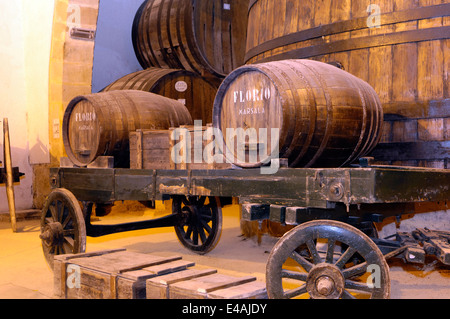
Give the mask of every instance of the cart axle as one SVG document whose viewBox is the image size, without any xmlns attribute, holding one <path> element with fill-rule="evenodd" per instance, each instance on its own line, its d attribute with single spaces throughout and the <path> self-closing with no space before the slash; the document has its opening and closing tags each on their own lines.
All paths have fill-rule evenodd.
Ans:
<svg viewBox="0 0 450 319">
<path fill-rule="evenodd" d="M 99 237 L 112 234 L 139 230 L 168 227 L 173 227 L 177 225 L 179 221 L 179 216 L 176 214 L 171 214 L 171 215 L 164 217 L 147 221 L 127 223 L 112 225 L 91 225 L 90 220 L 86 220 L 86 230 L 87 236 L 92 237 Z"/>
</svg>

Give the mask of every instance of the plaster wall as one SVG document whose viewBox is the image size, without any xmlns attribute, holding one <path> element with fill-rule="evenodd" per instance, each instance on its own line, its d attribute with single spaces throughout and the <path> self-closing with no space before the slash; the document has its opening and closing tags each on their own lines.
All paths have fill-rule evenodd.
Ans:
<svg viewBox="0 0 450 319">
<path fill-rule="evenodd" d="M 49 162 L 48 139 L 48 93 L 49 61 L 54 4 L 54 0 L 28 0 L 14 1 L 0 0 L 0 60 L 2 64 L 0 71 L 0 120 L 8 118 L 10 130 L 12 157 L 13 166 L 19 167 L 21 172 L 26 174 L 21 183 L 15 186 L 16 207 L 18 210 L 31 208 L 33 203 L 33 193 L 32 189 L 33 171 L 32 165 L 45 163 Z M 5 189 L 3 185 L 0 189 L 0 212 L 8 210 Z M 1 158 L 3 161 L 3 128 L 0 132 Z"/>
</svg>

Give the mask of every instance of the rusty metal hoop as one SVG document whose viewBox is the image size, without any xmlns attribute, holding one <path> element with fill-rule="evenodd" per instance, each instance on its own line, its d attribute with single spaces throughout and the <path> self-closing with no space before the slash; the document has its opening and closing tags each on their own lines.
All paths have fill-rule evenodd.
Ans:
<svg viewBox="0 0 450 319">
<path fill-rule="evenodd" d="M 373 299 L 387 299 L 390 295 L 390 288 L 389 269 L 383 254 L 371 239 L 361 231 L 345 223 L 328 220 L 317 220 L 300 225 L 284 235 L 274 247 L 269 257 L 266 272 L 266 281 L 269 298 L 276 299 L 287 299 L 305 296 L 316 299 L 364 298 L 369 297 Z"/>
</svg>

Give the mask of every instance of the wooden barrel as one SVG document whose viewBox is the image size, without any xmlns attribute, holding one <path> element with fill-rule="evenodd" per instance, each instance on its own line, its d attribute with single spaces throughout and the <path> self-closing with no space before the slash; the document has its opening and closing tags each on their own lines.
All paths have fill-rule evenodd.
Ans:
<svg viewBox="0 0 450 319">
<path fill-rule="evenodd" d="M 202 120 L 205 125 L 212 122 L 212 110 L 214 100 L 219 84 L 205 79 L 195 73 L 185 70 L 178 70 L 154 68 L 150 68 L 146 70 L 133 73 L 119 79 L 106 87 L 103 91 L 122 90 L 138 90 L 145 91 L 157 94 L 173 99 L 178 100 L 186 106 L 194 120 Z"/>
<path fill-rule="evenodd" d="M 219 89 L 214 105 L 213 118 L 214 127 L 222 131 L 227 148 L 223 150 L 228 160 L 241 167 L 258 167 L 265 163 L 277 146 L 276 134 L 278 128 L 279 140 L 278 152 L 280 158 L 287 158 L 290 167 L 338 167 L 351 163 L 371 151 L 377 144 L 381 135 L 383 114 L 381 104 L 374 90 L 367 83 L 344 71 L 328 64 L 310 60 L 286 60 L 274 62 L 244 66 L 232 72 L 224 81 Z M 245 140 L 236 138 L 243 132 Z M 258 149 L 258 156 L 253 156 Z"/>
<path fill-rule="evenodd" d="M 133 25 L 133 39 L 136 55 L 143 68 L 154 67 L 178 69 L 186 69 L 203 75 L 207 73 L 217 76 L 224 76 L 244 63 L 245 45 L 246 37 L 248 0 L 147 0 L 145 4 L 138 10 Z"/>
<path fill-rule="evenodd" d="M 100 156 L 114 156 L 115 167 L 129 168 L 129 133 L 141 129 L 166 129 L 183 125 L 188 125 L 193 123 L 191 116 L 185 106 L 177 101 L 148 92 L 129 90 L 100 93 L 76 97 L 69 104 L 65 112 L 63 122 L 63 140 L 68 157 L 77 166 L 84 167 L 95 161 Z"/>
<path fill-rule="evenodd" d="M 345 0 L 278 0 L 251 0 L 249 10 L 246 62 L 251 64 L 288 59 L 314 59 L 324 62 L 339 61 L 347 71 L 369 83 L 380 97 L 388 121 L 377 156 L 384 155 L 379 158 L 391 163 L 447 168 L 450 150 L 448 129 L 450 102 L 449 86 L 450 46 L 450 2 L 438 0 L 382 0 L 378 1 L 362 0 L 355 1 Z"/>
</svg>

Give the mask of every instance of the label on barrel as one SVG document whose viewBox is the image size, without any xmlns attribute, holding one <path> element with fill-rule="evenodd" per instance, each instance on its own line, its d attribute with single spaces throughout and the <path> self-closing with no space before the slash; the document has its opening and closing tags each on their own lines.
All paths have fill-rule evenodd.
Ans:
<svg viewBox="0 0 450 319">
<path fill-rule="evenodd" d="M 264 114 L 265 112 L 265 108 L 263 103 L 260 107 L 255 107 L 256 105 L 252 105 L 253 107 L 244 107 L 246 106 L 250 106 L 251 102 L 255 103 L 256 102 L 269 101 L 271 97 L 271 88 L 266 88 L 258 89 L 254 88 L 256 89 L 241 90 L 233 92 L 233 96 L 234 104 L 237 105 L 242 104 L 240 105 L 245 106 L 239 108 L 239 115 L 243 115 Z"/>
<path fill-rule="evenodd" d="M 75 113 L 75 122 L 81 122 L 78 128 L 79 131 L 88 130 L 93 130 L 94 128 L 93 126 L 88 123 L 90 123 L 95 121 L 96 120 L 96 116 L 95 112 L 88 112 L 78 113 L 79 112 Z"/>
<path fill-rule="evenodd" d="M 186 91 L 188 88 L 188 84 L 184 81 L 179 81 L 175 83 L 175 88 L 178 92 L 182 93 Z"/>
</svg>

